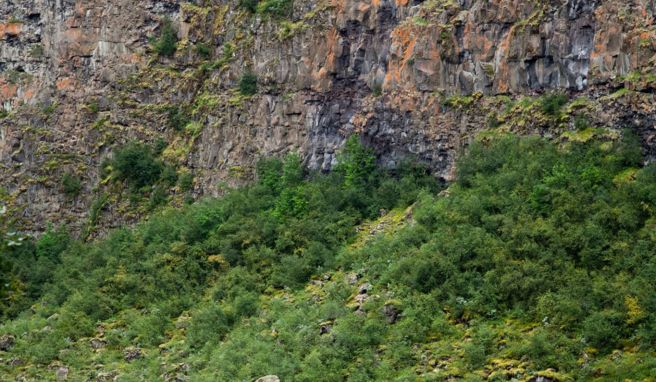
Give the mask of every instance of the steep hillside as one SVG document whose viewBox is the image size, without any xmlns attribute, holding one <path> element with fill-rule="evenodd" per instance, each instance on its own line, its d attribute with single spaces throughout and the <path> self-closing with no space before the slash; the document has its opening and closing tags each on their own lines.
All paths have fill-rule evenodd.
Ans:
<svg viewBox="0 0 656 382">
<path fill-rule="evenodd" d="M 298 150 L 308 168 L 328 170 L 335 164 L 335 154 L 349 134 L 358 133 L 376 152 L 380 164 L 391 168 L 409 154 L 428 165 L 437 177 L 452 179 L 454 158 L 479 130 L 492 126 L 506 130 L 555 136 L 589 127 L 635 130 L 649 159 L 654 157 L 655 1 L 565 0 L 540 1 L 518 0 L 322 0 L 302 1 L 282 0 L 185 1 L 11 0 L 0 5 L 0 101 L 4 110 L 0 122 L 0 195 L 18 230 L 42 232 L 49 222 L 67 222 L 85 233 L 134 221 L 147 210 L 146 204 L 129 197 L 102 164 L 118 148 L 133 140 L 160 145 L 162 158 L 173 167 L 179 177 L 192 177 L 192 185 L 180 188 L 174 183 L 144 191 L 144 200 L 154 193 L 169 197 L 175 206 L 202 195 L 221 195 L 225 185 L 240 185 L 252 179 L 257 159 Z M 555 117 L 530 107 L 544 91 L 561 90 L 575 104 Z"/>
<path fill-rule="evenodd" d="M 639 168 L 642 161 L 637 140 L 604 138 L 556 145 L 542 138 L 484 135 L 458 164 L 457 180 L 441 193 L 434 180 L 418 167 L 406 167 L 401 179 L 374 168 L 372 154 L 351 139 L 336 171 L 329 175 L 313 174 L 305 181 L 298 156 L 260 164 L 257 184 L 180 210 L 168 209 L 133 229 L 122 229 L 95 243 L 79 243 L 58 232 L 50 232 L 37 242 L 7 247 L 14 263 L 12 290 L 3 289 L 4 324 L 0 325 L 0 373 L 4 380 L 37 381 L 256 381 L 325 381 L 652 381 L 656 371 L 655 229 L 656 166 Z"/>
<path fill-rule="evenodd" d="M 655 381 L 656 369 L 656 83 L 656 0 L 4 0 L 0 5 L 0 381 L 524 381 Z"/>
</svg>

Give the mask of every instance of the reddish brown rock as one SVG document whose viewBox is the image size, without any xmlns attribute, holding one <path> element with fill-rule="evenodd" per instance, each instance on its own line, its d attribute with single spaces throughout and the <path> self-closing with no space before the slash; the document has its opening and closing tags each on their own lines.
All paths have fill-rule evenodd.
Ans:
<svg viewBox="0 0 656 382">
<path fill-rule="evenodd" d="M 614 128 L 631 127 L 643 138 L 647 155 L 654 152 L 653 88 L 656 63 L 656 24 L 654 1 L 567 0 L 541 1 L 511 0 L 426 1 L 388 0 L 315 0 L 295 3 L 294 14 L 284 21 L 249 15 L 232 2 L 206 1 L 201 6 L 182 1 L 74 0 L 46 6 L 29 0 L 14 0 L 10 10 L 0 8 L 0 14 L 11 14 L 18 22 L 0 22 L 0 106 L 11 114 L 0 121 L 0 186 L 8 192 L 11 213 L 19 217 L 26 230 L 42 231 L 50 221 L 83 226 L 95 195 L 91 190 L 107 187 L 99 177 L 101 162 L 118 146 L 132 139 L 151 141 L 161 138 L 169 143 L 165 156 L 195 174 L 194 196 L 221 194 L 220 184 L 238 185 L 252 179 L 253 168 L 259 157 L 299 151 L 309 168 L 330 170 L 347 135 L 357 133 L 374 148 L 383 166 L 394 166 L 408 155 L 428 164 L 437 177 L 452 180 L 454 158 L 480 130 L 487 128 L 501 108 L 496 95 L 507 95 L 514 99 L 559 89 L 591 98 L 599 111 L 591 116 L 596 126 Z M 175 58 L 157 58 L 148 40 L 159 35 L 162 19 L 171 18 L 181 40 Z M 507 130 L 552 135 L 554 125 L 535 114 L 516 112 L 502 122 Z M 168 128 L 166 109 L 172 106 L 184 108 L 203 129 L 192 138 Z M 132 221 L 139 215 L 110 202 L 99 222 L 100 227 Z M 260 92 L 251 99 L 234 95 L 241 75 L 248 69 L 257 75 Z M 71 201 L 57 184 L 65 171 L 77 174 L 83 181 L 83 193 Z M 621 85 L 641 93 L 631 98 L 608 99 Z M 466 96 L 462 105 L 447 106 L 445 100 L 452 95 Z M 196 48 L 201 41 L 210 49 L 210 58 L 201 57 Z"/>
</svg>

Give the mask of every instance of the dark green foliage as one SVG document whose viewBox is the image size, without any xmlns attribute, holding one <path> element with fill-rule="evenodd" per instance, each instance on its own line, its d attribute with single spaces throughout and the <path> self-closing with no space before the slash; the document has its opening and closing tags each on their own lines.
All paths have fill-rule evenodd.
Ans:
<svg viewBox="0 0 656 382">
<path fill-rule="evenodd" d="M 159 181 L 163 187 L 171 187 L 175 185 L 178 180 L 178 175 L 175 167 L 171 165 L 165 164 L 159 179 Z"/>
<path fill-rule="evenodd" d="M 553 116 L 557 116 L 563 106 L 567 104 L 568 100 L 568 95 L 561 93 L 553 93 L 543 96 L 541 99 L 541 107 L 543 112 L 548 115 Z"/>
<path fill-rule="evenodd" d="M 168 199 L 168 193 L 166 189 L 162 186 L 155 186 L 151 192 L 149 199 L 149 207 L 151 210 L 166 203 Z"/>
<path fill-rule="evenodd" d="M 175 106 L 171 106 L 166 109 L 168 119 L 168 123 L 169 127 L 179 132 L 183 131 L 185 127 L 192 120 L 189 116 L 184 110 L 179 108 Z"/>
<path fill-rule="evenodd" d="M 239 0 L 239 6 L 251 13 L 257 13 L 278 18 L 291 16 L 293 9 L 293 0 Z"/>
<path fill-rule="evenodd" d="M 55 230 L 51 228 L 37 240 L 24 240 L 20 246 L 11 246 L 4 248 L 0 245 L 0 251 L 3 255 L 0 264 L 0 275 L 4 281 L 3 288 L 4 299 L 0 301 L 0 317 L 14 316 L 26 308 L 43 294 L 52 278 L 54 269 L 60 262 L 59 255 L 70 246 L 71 240 L 67 232 L 62 229 Z"/>
<path fill-rule="evenodd" d="M 643 181 L 650 182 L 652 169 L 642 170 L 636 180 L 621 185 L 613 182 L 627 163 L 635 164 L 629 139 L 610 151 L 599 144 L 573 144 L 563 152 L 544 140 L 504 137 L 492 143 L 479 143 L 472 146 L 468 156 L 460 162 L 458 182 L 449 198 L 421 203 L 425 206 L 416 212 L 417 221 L 432 233 L 434 239 L 422 245 L 418 255 L 400 262 L 395 271 L 396 279 L 424 293 L 434 291 L 460 316 L 486 315 L 491 311 L 520 308 L 532 313 L 537 304 L 540 319 L 546 316 L 556 324 L 567 324 L 570 330 L 580 326 L 592 345 L 601 348 L 614 347 L 627 328 L 621 318 L 624 310 L 622 293 L 629 295 L 636 292 L 617 286 L 611 274 L 618 278 L 622 272 L 631 272 L 638 278 L 638 265 L 652 262 L 639 247 L 653 248 L 654 243 L 644 241 L 642 230 L 650 216 L 637 205 L 655 201 L 656 194 L 645 191 Z M 630 236 L 636 245 L 632 251 L 619 250 L 616 245 Z M 608 302 L 614 300 L 615 308 L 608 311 Z M 604 297 L 595 295 L 591 290 L 598 290 Z"/>
<path fill-rule="evenodd" d="M 107 206 L 109 198 L 107 194 L 102 193 L 96 197 L 92 203 L 90 208 L 89 215 L 89 222 L 90 226 L 94 226 L 97 222 L 103 209 Z"/>
<path fill-rule="evenodd" d="M 656 285 L 656 216 L 656 166 L 642 167 L 636 138 L 628 135 L 621 141 L 555 144 L 541 138 L 489 137 L 473 143 L 458 164 L 458 178 L 443 195 L 424 167 L 407 162 L 391 173 L 376 167 L 373 152 L 351 137 L 338 157 L 339 168 L 329 175 L 305 171 L 298 155 L 259 162 L 257 183 L 180 209 L 163 209 L 133 229 L 121 229 L 94 243 L 73 242 L 53 230 L 39 241 L 12 249 L 11 255 L 33 265 L 35 258 L 52 259 L 35 274 L 25 266 L 13 268 L 31 298 L 4 304 L 6 316 L 22 315 L 0 327 L 1 332 L 16 336 L 16 345 L 4 356 L 22 358 L 33 365 L 20 371 L 31 376 L 44 371 L 55 360 L 78 366 L 80 380 L 97 371 L 98 364 L 118 366 L 127 380 L 158 380 L 172 363 L 194 365 L 185 372 L 190 380 L 250 381 L 271 373 L 286 381 L 435 381 L 457 377 L 465 381 L 491 380 L 532 379 L 541 371 L 560 375 L 562 380 L 643 380 L 655 371 Z M 123 362 L 123 350 L 136 346 L 145 348 L 144 360 Z M 102 337 L 108 345 L 98 353 L 89 349 L 89 337 Z M 13 376 L 14 370 L 0 363 L 0 371 Z M 398 207 L 380 219 L 380 210 Z"/>
<path fill-rule="evenodd" d="M 372 95 L 375 97 L 380 97 L 382 94 L 382 86 L 378 84 L 376 85 L 374 85 L 372 89 Z"/>
<path fill-rule="evenodd" d="M 188 330 L 187 335 L 189 343 L 192 348 L 198 348 L 203 346 L 207 343 L 215 343 L 224 337 L 234 323 L 235 319 L 233 313 L 224 311 L 218 304 L 210 304 L 193 313 L 193 319 Z"/>
<path fill-rule="evenodd" d="M 347 139 L 341 158 L 341 159 L 335 171 L 344 177 L 344 187 L 356 189 L 363 188 L 370 184 L 376 177 L 376 171 L 375 158 L 372 150 L 365 147 L 360 144 L 358 135 L 353 135 Z"/>
<path fill-rule="evenodd" d="M 590 127 L 590 122 L 587 116 L 583 115 L 576 115 L 574 118 L 574 125 L 575 129 L 580 130 L 584 130 Z"/>
<path fill-rule="evenodd" d="M 160 177 L 164 169 L 164 165 L 155 156 L 151 147 L 138 142 L 130 142 L 125 146 L 115 151 L 114 157 L 111 164 L 116 173 L 116 178 L 120 180 L 125 180 L 130 185 L 136 188 L 154 184 Z"/>
<path fill-rule="evenodd" d="M 212 50 L 210 46 L 204 43 L 200 42 L 195 45 L 195 47 L 197 52 L 200 56 L 204 58 L 208 58 L 211 56 Z"/>
<path fill-rule="evenodd" d="M 583 323 L 582 333 L 585 341 L 596 348 L 606 350 L 611 350 L 619 344 L 619 339 L 626 337 L 626 329 L 624 321 L 624 315 L 620 312 L 612 310 L 596 311 L 586 318 Z"/>
<path fill-rule="evenodd" d="M 100 106 L 98 102 L 96 101 L 92 101 L 86 105 L 89 112 L 93 114 L 97 114 L 100 110 Z"/>
<path fill-rule="evenodd" d="M 179 177 L 178 182 L 181 191 L 185 192 L 190 191 L 193 187 L 193 183 L 194 177 L 192 173 L 184 173 Z"/>
<path fill-rule="evenodd" d="M 97 243 L 70 243 L 52 233 L 44 236 L 35 247 L 25 247 L 25 255 L 49 260 L 45 273 L 20 277 L 39 288 L 29 295 L 31 299 L 40 297 L 45 316 L 58 313 L 47 338 L 35 333 L 23 338 L 15 351 L 33 362 L 47 364 L 65 349 L 67 342 L 94 335 L 97 323 L 118 314 L 124 327 L 117 332 L 109 331 L 105 336 L 110 346 L 158 346 L 173 327 L 169 320 L 189 309 L 191 316 L 185 335 L 190 349 L 213 349 L 243 320 L 256 316 L 261 310 L 261 296 L 267 288 L 300 290 L 311 277 L 335 266 L 335 252 L 354 235 L 354 225 L 371 215 L 370 210 L 393 209 L 405 194 L 415 195 L 419 191 L 410 183 L 396 198 L 380 197 L 386 188 L 376 186 L 393 180 L 390 175 L 374 170 L 371 152 L 359 146 L 356 140 L 351 140 L 344 152 L 345 172 L 326 175 L 306 173 L 298 155 L 290 154 L 282 161 L 264 161 L 260 164 L 259 181 L 252 186 L 231 192 L 222 199 L 205 201 L 179 210 L 164 210 L 133 230 L 119 230 Z M 111 164 L 118 177 L 136 186 L 155 184 L 150 193 L 150 206 L 154 207 L 165 202 L 166 166 L 158 161 L 152 147 L 133 142 L 118 150 Z M 337 329 L 339 344 L 350 352 L 380 342 L 379 323 L 364 323 L 367 333 L 356 337 L 348 334 L 359 322 L 343 322 Z M 351 200 L 351 187 L 366 191 L 372 206 Z M 91 219 L 96 220 L 99 212 L 108 201 L 102 194 L 93 205 Z M 12 306 L 12 314 L 26 307 L 22 304 Z M 201 296 L 209 286 L 214 292 Z"/>
<path fill-rule="evenodd" d="M 160 37 L 152 42 L 153 48 L 156 53 L 161 56 L 165 56 L 169 57 L 174 55 L 177 49 L 177 33 L 173 26 L 173 22 L 167 18 L 163 20 L 161 26 Z"/>
<path fill-rule="evenodd" d="M 276 17 L 281 17 L 290 16 L 292 11 L 293 5 L 293 0 L 261 0 L 257 6 L 257 11 L 262 14 L 269 15 Z"/>
<path fill-rule="evenodd" d="M 252 13 L 255 13 L 257 9 L 257 6 L 259 2 L 259 0 L 239 0 L 239 6 Z"/>
<path fill-rule="evenodd" d="M 251 72 L 247 72 L 242 75 L 239 84 L 239 90 L 241 95 L 247 96 L 251 96 L 257 94 L 257 78 L 255 74 Z"/>
<path fill-rule="evenodd" d="M 62 177 L 61 184 L 62 190 L 66 195 L 70 197 L 74 197 L 78 196 L 81 190 L 82 186 L 81 181 L 78 177 L 73 174 L 69 173 L 65 173 Z"/>
</svg>

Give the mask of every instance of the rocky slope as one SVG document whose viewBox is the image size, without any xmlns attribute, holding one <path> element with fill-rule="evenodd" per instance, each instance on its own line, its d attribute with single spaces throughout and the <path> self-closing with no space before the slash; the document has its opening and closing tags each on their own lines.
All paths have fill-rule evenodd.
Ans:
<svg viewBox="0 0 656 382">
<path fill-rule="evenodd" d="M 0 5 L 0 101 L 4 110 L 0 124 L 0 197 L 19 229 L 42 231 L 50 221 L 84 227 L 91 207 L 104 214 L 101 225 L 119 225 L 144 211 L 127 200 L 118 185 L 110 183 L 100 163 L 118 146 L 133 139 L 150 142 L 163 139 L 166 146 L 161 156 L 178 166 L 178 172 L 194 174 L 193 196 L 221 194 L 223 187 L 250 180 L 258 158 L 298 150 L 309 168 L 328 170 L 335 164 L 335 153 L 353 132 L 375 149 L 381 163 L 391 167 L 409 155 L 430 165 L 437 177 L 451 179 L 455 155 L 481 130 L 490 128 L 539 133 L 566 139 L 582 139 L 591 134 L 613 134 L 628 127 L 642 138 L 644 150 L 653 157 L 655 125 L 653 92 L 656 87 L 656 1 L 650 0 L 611 1 L 607 0 L 326 0 L 296 1 L 288 12 L 273 15 L 260 10 L 253 15 L 236 1 L 9 0 Z M 151 49 L 167 18 L 171 19 L 179 39 L 174 57 L 160 57 Z M 541 94 L 558 89 L 568 93 L 570 101 L 561 114 L 550 115 L 540 107 Z M 66 173 L 80 178 L 83 192 L 73 198 L 62 191 L 61 180 Z M 246 97 L 236 90 L 245 72 L 257 75 L 258 93 Z M 181 203 L 184 194 L 178 187 L 171 187 L 172 203 Z"/>
</svg>

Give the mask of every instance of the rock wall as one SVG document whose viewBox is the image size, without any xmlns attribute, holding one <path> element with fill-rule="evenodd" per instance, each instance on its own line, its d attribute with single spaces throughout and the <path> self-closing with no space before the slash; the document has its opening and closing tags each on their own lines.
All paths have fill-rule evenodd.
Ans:
<svg viewBox="0 0 656 382">
<path fill-rule="evenodd" d="M 0 198 L 24 230 L 40 231 L 51 221 L 84 226 L 90 207 L 103 194 L 117 195 L 103 208 L 104 223 L 118 225 L 136 218 L 145 211 L 128 203 L 118 187 L 100 176 L 100 163 L 118 146 L 132 139 L 145 141 L 166 140 L 163 157 L 195 175 L 193 196 L 220 194 L 224 186 L 249 181 L 258 158 L 298 150 L 309 168 L 329 170 L 346 136 L 355 133 L 376 150 L 382 164 L 393 166 L 408 155 L 428 164 L 439 178 L 452 179 L 454 157 L 478 132 L 489 127 L 573 139 L 578 128 L 574 117 L 584 116 L 591 127 L 615 131 L 631 127 L 642 137 L 646 153 L 653 155 L 655 123 L 653 115 L 656 57 L 656 0 L 611 1 L 607 0 L 329 0 L 295 1 L 292 12 L 282 17 L 253 15 L 239 6 L 239 1 L 7 0 L 0 7 L 0 103 L 5 111 L 0 122 Z M 159 34 L 164 18 L 171 18 L 179 36 L 178 50 L 173 58 L 157 57 L 148 41 Z M 573 101 L 562 116 L 550 117 L 541 112 L 537 96 L 552 89 L 567 91 Z M 85 191 L 73 200 L 62 193 L 60 177 L 67 172 L 79 175 Z M 243 97 L 236 90 L 240 78 L 247 70 L 257 74 L 259 90 L 255 96 Z M 170 127 L 170 110 L 182 112 L 194 128 L 177 130 Z M 180 203 L 179 190 L 170 189 L 174 203 Z"/>
</svg>

